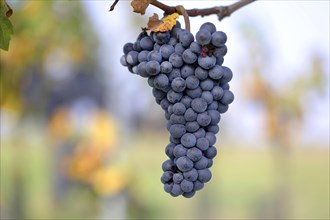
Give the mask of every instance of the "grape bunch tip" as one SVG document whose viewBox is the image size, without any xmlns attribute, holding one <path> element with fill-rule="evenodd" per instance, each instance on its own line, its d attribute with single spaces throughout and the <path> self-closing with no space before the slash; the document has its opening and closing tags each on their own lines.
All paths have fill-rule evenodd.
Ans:
<svg viewBox="0 0 330 220">
<path fill-rule="evenodd" d="M 213 158 L 217 155 L 216 140 L 216 135 L 219 131 L 218 123 L 221 119 L 221 115 L 227 111 L 229 106 L 234 100 L 234 95 L 230 90 L 229 83 L 234 75 L 228 67 L 222 65 L 227 51 L 226 43 L 227 37 L 225 33 L 217 30 L 214 24 L 209 22 L 203 23 L 195 36 L 187 30 L 182 29 L 179 21 L 170 32 L 153 32 L 149 34 L 144 30 L 134 43 L 126 43 L 123 48 L 124 55 L 120 59 L 121 64 L 127 67 L 131 73 L 139 75 L 147 79 L 149 85 L 152 89 L 152 93 L 156 101 L 165 112 L 167 123 L 166 127 L 170 134 L 169 143 L 164 150 L 169 159 L 162 163 L 163 174 L 160 179 L 164 186 L 164 191 L 175 197 L 182 195 L 187 198 L 193 197 L 197 191 L 202 189 L 207 182 L 211 180 L 212 176 L 210 169 L 213 164 Z"/>
</svg>

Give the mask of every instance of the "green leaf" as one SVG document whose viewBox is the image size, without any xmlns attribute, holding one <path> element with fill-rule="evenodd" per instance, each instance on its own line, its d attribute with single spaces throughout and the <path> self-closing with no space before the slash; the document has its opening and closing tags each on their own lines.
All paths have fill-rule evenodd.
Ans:
<svg viewBox="0 0 330 220">
<path fill-rule="evenodd" d="M 10 39 L 11 39 L 11 35 L 13 34 L 13 26 L 6 14 L 5 12 L 5 8 L 3 2 L 4 1 L 1 1 L 0 8 L 0 48 L 4 50 L 8 51 Z"/>
</svg>

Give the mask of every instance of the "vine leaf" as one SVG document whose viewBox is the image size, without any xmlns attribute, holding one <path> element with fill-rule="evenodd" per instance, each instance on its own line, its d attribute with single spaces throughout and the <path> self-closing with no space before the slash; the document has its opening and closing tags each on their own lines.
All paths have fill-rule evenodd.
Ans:
<svg viewBox="0 0 330 220">
<path fill-rule="evenodd" d="M 3 0 L 1 0 L 0 3 L 0 48 L 4 50 L 8 51 L 10 39 L 11 39 L 11 35 L 13 34 L 13 26 L 9 19 L 8 20 L 8 15 L 10 16 L 12 12 L 12 10 L 8 7 L 7 3 Z M 6 9 L 7 7 L 8 9 L 8 10 Z"/>
<path fill-rule="evenodd" d="M 165 32 L 171 30 L 176 23 L 176 19 L 180 16 L 179 15 L 178 13 L 174 13 L 165 17 L 160 20 L 158 16 L 155 12 L 153 16 L 149 18 L 148 25 L 148 29 L 153 31 L 156 32 Z"/>
<path fill-rule="evenodd" d="M 134 0 L 131 3 L 132 8 L 133 6 L 133 12 L 140 13 L 142 15 L 144 15 L 146 10 L 149 5 L 151 1 L 152 0 Z"/>
</svg>

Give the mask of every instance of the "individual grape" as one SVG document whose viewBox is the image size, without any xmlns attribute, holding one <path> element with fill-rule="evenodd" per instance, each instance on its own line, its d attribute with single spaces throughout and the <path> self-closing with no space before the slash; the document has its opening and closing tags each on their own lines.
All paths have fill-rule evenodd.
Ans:
<svg viewBox="0 0 330 220">
<path fill-rule="evenodd" d="M 123 47 L 123 51 L 126 56 L 130 51 L 134 50 L 133 49 L 133 43 L 126 43 Z"/>
<path fill-rule="evenodd" d="M 208 72 L 210 78 L 215 80 L 219 80 L 224 74 L 224 70 L 221 66 L 217 65 L 216 65 L 211 69 L 209 70 L 209 74 Z"/>
<path fill-rule="evenodd" d="M 160 89 L 167 87 L 169 85 L 169 81 L 168 77 L 164 74 L 158 74 L 155 78 L 154 80 L 154 84 L 155 88 Z"/>
<path fill-rule="evenodd" d="M 172 143 L 170 143 L 166 146 L 165 151 L 166 155 L 170 158 L 174 158 L 173 151 L 173 150 L 176 145 Z"/>
<path fill-rule="evenodd" d="M 173 184 L 172 191 L 171 190 L 171 195 L 175 197 L 183 194 L 183 192 L 181 188 L 180 184 Z"/>
<path fill-rule="evenodd" d="M 196 162 L 200 160 L 202 158 L 203 154 L 201 150 L 195 147 L 188 149 L 187 153 L 187 157 L 194 162 Z"/>
<path fill-rule="evenodd" d="M 227 105 L 231 104 L 234 100 L 234 94 L 229 90 L 224 90 L 224 92 L 223 96 L 220 101 L 222 104 Z"/>
<path fill-rule="evenodd" d="M 229 90 L 230 89 L 230 85 L 227 83 L 221 83 L 219 86 L 224 90 Z M 220 79 L 220 81 L 221 81 L 221 80 Z"/>
<path fill-rule="evenodd" d="M 183 65 L 183 61 L 181 55 L 180 55 L 176 53 L 172 53 L 174 54 L 171 54 L 169 58 L 169 62 L 171 63 L 173 67 L 179 68 L 180 67 Z"/>
<path fill-rule="evenodd" d="M 191 103 L 192 99 L 188 96 L 183 96 L 180 101 L 181 103 L 185 105 L 186 109 L 191 107 Z"/>
<path fill-rule="evenodd" d="M 200 86 L 202 90 L 207 91 L 209 91 L 213 89 L 214 85 L 214 81 L 208 78 L 209 79 L 206 79 L 200 82 Z"/>
<path fill-rule="evenodd" d="M 163 61 L 160 66 L 160 71 L 163 73 L 167 73 L 167 74 L 171 72 L 173 68 L 173 67 L 171 63 L 167 61 Z"/>
<path fill-rule="evenodd" d="M 182 58 L 185 63 L 192 64 L 197 60 L 197 56 L 193 51 L 192 53 L 191 49 L 186 49 L 182 54 Z"/>
<path fill-rule="evenodd" d="M 215 100 L 219 100 L 223 97 L 224 93 L 224 90 L 219 86 L 214 86 L 212 90 L 213 99 Z"/>
<path fill-rule="evenodd" d="M 143 37 L 140 41 L 140 46 L 142 50 L 149 50 L 149 51 L 153 49 L 154 44 L 152 40 L 148 37 L 146 36 L 147 37 Z"/>
<path fill-rule="evenodd" d="M 232 72 L 228 67 L 224 66 L 221 67 L 224 69 L 224 72 L 223 76 L 220 81 L 220 84 L 222 84 L 230 82 L 233 77 L 233 73 Z"/>
<path fill-rule="evenodd" d="M 207 108 L 207 103 L 204 99 L 200 98 L 196 98 L 192 100 L 191 106 L 194 111 L 198 113 L 200 113 L 204 112 Z"/>
<path fill-rule="evenodd" d="M 127 63 L 125 55 L 122 55 L 120 59 L 120 61 L 121 65 L 126 66 L 130 65 Z"/>
<path fill-rule="evenodd" d="M 198 173 L 196 169 L 192 168 L 190 171 L 186 172 L 183 173 L 183 177 L 187 180 L 193 182 L 197 180 L 198 178 Z"/>
<path fill-rule="evenodd" d="M 216 30 L 216 28 L 214 24 L 210 22 L 205 22 L 207 23 L 202 24 L 200 28 L 200 30 L 204 29 L 209 31 L 211 34 L 215 32 Z"/>
<path fill-rule="evenodd" d="M 208 132 L 213 132 L 211 133 L 217 134 L 219 131 L 219 126 L 217 125 L 209 125 L 207 128 Z"/>
<path fill-rule="evenodd" d="M 209 159 L 213 159 L 217 154 L 217 149 L 213 146 L 210 147 L 205 151 L 204 152 L 205 157 Z"/>
<path fill-rule="evenodd" d="M 139 53 L 133 50 L 129 52 L 128 53 L 126 57 L 126 60 L 128 64 L 133 65 L 137 65 L 139 61 L 138 60 L 138 55 Z"/>
<path fill-rule="evenodd" d="M 181 73 L 180 69 L 176 68 L 172 68 L 172 70 L 169 74 L 168 77 L 171 83 L 175 78 L 180 77 L 181 77 Z"/>
<path fill-rule="evenodd" d="M 199 181 L 200 180 L 196 180 L 194 183 L 194 191 L 197 191 L 203 188 L 204 187 L 204 183 Z"/>
<path fill-rule="evenodd" d="M 181 124 L 185 125 L 186 121 L 183 115 L 181 115 L 171 114 L 170 119 L 169 121 L 173 124 Z"/>
<path fill-rule="evenodd" d="M 211 121 L 211 117 L 206 113 L 208 112 L 204 112 L 197 115 L 197 121 L 200 126 L 205 127 L 209 125 Z"/>
<path fill-rule="evenodd" d="M 193 99 L 198 98 L 200 98 L 202 94 L 202 89 L 199 87 L 195 88 L 197 89 L 190 89 L 186 90 L 187 95 L 191 98 Z"/>
<path fill-rule="evenodd" d="M 195 121 L 190 121 L 192 122 L 186 122 L 185 127 L 186 127 L 186 131 L 192 133 L 196 131 L 200 128 L 199 124 Z"/>
<path fill-rule="evenodd" d="M 177 184 L 180 184 L 184 178 L 183 174 L 179 173 L 174 173 L 173 176 L 173 182 Z M 198 176 L 198 173 L 197 174 Z"/>
<path fill-rule="evenodd" d="M 186 108 L 184 104 L 180 103 L 175 103 L 172 108 L 173 109 L 173 113 L 177 115 L 182 115 L 186 112 Z"/>
<path fill-rule="evenodd" d="M 164 172 L 167 171 L 173 171 L 175 167 L 175 165 L 172 160 L 168 159 L 169 160 L 164 161 L 162 165 L 162 168 Z M 172 176 L 171 177 L 172 179 Z"/>
<path fill-rule="evenodd" d="M 230 105 L 221 104 L 223 103 L 218 103 L 218 109 L 216 109 L 220 112 L 218 113 L 224 113 L 228 110 L 229 106 Z"/>
<path fill-rule="evenodd" d="M 211 159 L 206 159 L 208 160 L 208 164 L 206 168 L 208 168 L 212 167 L 213 163 L 213 160 Z"/>
<path fill-rule="evenodd" d="M 142 77 L 149 77 L 149 75 L 146 70 L 146 66 L 147 62 L 146 61 L 142 61 L 144 62 L 139 63 L 137 67 L 137 73 Z"/>
<path fill-rule="evenodd" d="M 203 29 L 199 30 L 196 34 L 196 39 L 197 43 L 203 46 L 209 44 L 211 42 L 212 36 L 209 30 Z"/>
<path fill-rule="evenodd" d="M 208 109 L 211 110 L 217 110 L 218 108 L 218 102 L 217 101 L 213 101 L 212 103 L 208 105 Z"/>
<path fill-rule="evenodd" d="M 154 78 L 156 78 L 154 76 L 150 76 L 147 81 L 149 86 L 153 88 L 154 87 L 154 83 L 153 85 L 154 82 Z"/>
<path fill-rule="evenodd" d="M 165 171 L 161 177 L 161 182 L 164 184 L 168 182 L 172 179 L 173 173 L 172 171 Z"/>
<path fill-rule="evenodd" d="M 168 107 L 169 107 L 170 103 L 167 99 L 168 98 L 163 98 L 160 103 L 161 108 L 166 111 L 167 111 Z"/>
<path fill-rule="evenodd" d="M 203 91 L 201 97 L 203 99 L 207 102 L 208 105 L 212 103 L 213 101 L 213 96 L 211 92 L 209 91 Z"/>
<path fill-rule="evenodd" d="M 186 130 L 184 125 L 180 124 L 173 124 L 172 126 L 171 124 L 170 130 L 171 131 L 169 131 L 172 137 L 177 138 L 181 138 L 185 133 L 186 135 Z"/>
<path fill-rule="evenodd" d="M 168 31 L 166 32 L 154 32 L 153 39 L 156 43 L 161 44 L 161 45 L 164 44 L 168 43 L 170 39 L 170 32 Z"/>
<path fill-rule="evenodd" d="M 196 142 L 196 138 L 193 134 L 189 133 L 186 133 L 182 135 L 181 140 L 182 145 L 188 148 L 195 146 Z"/>
<path fill-rule="evenodd" d="M 199 85 L 199 80 L 195 75 L 191 75 L 187 77 L 186 80 L 186 87 L 189 89 L 196 89 Z"/>
<path fill-rule="evenodd" d="M 194 196 L 196 192 L 197 191 L 193 190 L 189 192 L 185 192 L 181 195 L 184 196 L 186 198 L 190 198 Z"/>
<path fill-rule="evenodd" d="M 186 50 L 182 45 L 181 43 L 177 43 L 174 48 L 175 49 L 175 53 L 182 55 L 185 50 Z"/>
<path fill-rule="evenodd" d="M 176 164 L 179 170 L 183 172 L 186 172 L 192 169 L 194 165 L 194 164 L 188 157 L 184 156 L 181 157 L 176 160 Z"/>
<path fill-rule="evenodd" d="M 168 193 L 170 193 L 172 191 L 173 187 L 173 183 L 165 183 L 164 186 L 164 191 Z M 195 184 L 194 187 L 195 189 Z"/>
<path fill-rule="evenodd" d="M 183 94 L 180 92 L 175 92 L 175 91 L 171 89 L 167 94 L 167 98 L 171 103 L 175 103 L 179 101 L 180 101 L 181 97 L 182 99 Z"/>
<path fill-rule="evenodd" d="M 209 148 L 210 145 L 208 139 L 204 137 L 200 137 L 202 138 L 198 138 L 196 144 L 197 148 L 198 148 L 203 151 Z"/>
<path fill-rule="evenodd" d="M 157 61 L 159 63 L 163 62 L 162 61 L 162 56 L 160 52 L 153 50 L 154 51 L 150 51 L 148 54 L 147 59 L 149 61 Z"/>
<path fill-rule="evenodd" d="M 180 144 L 180 138 L 176 138 L 172 136 L 170 136 L 170 142 L 177 145 L 178 144 Z"/>
<path fill-rule="evenodd" d="M 133 45 L 133 50 L 139 52 L 143 49 L 141 47 L 140 44 L 140 40 L 137 40 Z"/>
<path fill-rule="evenodd" d="M 160 66 L 159 62 L 155 61 L 150 61 L 148 62 L 147 62 L 146 66 L 146 70 L 149 75 L 152 76 L 157 75 L 160 71 Z"/>
<path fill-rule="evenodd" d="M 204 183 L 208 182 L 212 177 L 212 175 L 209 169 L 205 168 L 207 169 L 198 170 L 198 180 Z"/>
<path fill-rule="evenodd" d="M 185 179 L 183 180 L 182 180 L 181 184 L 180 182 L 181 190 L 184 192 L 190 192 L 192 191 L 194 186 L 193 182 L 189 181 Z"/>
<path fill-rule="evenodd" d="M 171 84 L 171 89 L 172 87 L 173 91 L 178 92 L 183 92 L 185 90 L 186 86 L 186 82 L 183 78 L 179 77 L 175 77 L 177 78 L 174 78 Z"/>
<path fill-rule="evenodd" d="M 204 56 L 199 56 L 198 59 L 198 64 L 203 68 L 207 70 L 208 70 L 215 66 L 216 62 L 216 58 L 213 56 L 208 56 L 202 57 Z"/>
<path fill-rule="evenodd" d="M 188 64 L 184 65 L 181 69 L 181 77 L 185 79 L 189 76 L 194 75 L 194 71 L 195 71 L 194 67 L 191 65 L 186 65 Z"/>
<path fill-rule="evenodd" d="M 179 36 L 179 40 L 182 45 L 182 46 L 186 48 L 190 46 L 190 44 L 194 41 L 194 37 L 190 32 L 186 31 L 182 32 L 181 32 Z"/>
<path fill-rule="evenodd" d="M 225 44 L 224 44 L 220 46 L 219 47 L 214 49 L 213 51 L 213 55 L 218 58 L 219 58 L 223 57 L 222 58 L 226 55 L 227 51 L 227 48 Z"/>
<path fill-rule="evenodd" d="M 174 47 L 178 42 L 178 40 L 176 38 L 172 37 L 171 37 L 169 42 L 168 43 L 168 44 L 173 46 Z"/>
<path fill-rule="evenodd" d="M 216 125 L 220 122 L 221 118 L 221 117 L 220 113 L 216 110 L 209 110 L 207 111 L 209 116 L 211 117 L 211 120 L 210 125 Z"/>
<path fill-rule="evenodd" d="M 194 163 L 194 168 L 197 170 L 201 170 L 207 168 L 208 164 L 208 159 L 206 157 L 202 156 L 201 159 Z"/>
<path fill-rule="evenodd" d="M 181 144 L 179 144 L 175 146 L 173 150 L 173 152 L 174 156 L 178 158 L 181 157 L 185 156 L 187 152 L 187 149 Z"/>
<path fill-rule="evenodd" d="M 197 118 L 197 114 L 192 108 L 188 108 L 184 114 L 184 117 L 187 122 L 192 122 L 196 120 Z"/>
<path fill-rule="evenodd" d="M 193 42 L 189 45 L 191 46 L 189 47 L 192 52 L 198 54 L 200 54 L 202 48 L 197 42 Z"/>
<path fill-rule="evenodd" d="M 160 47 L 160 53 L 163 58 L 163 59 L 167 60 L 169 59 L 170 55 L 174 53 L 174 47 L 172 45 L 164 44 Z"/>
<path fill-rule="evenodd" d="M 208 132 L 206 132 L 205 136 L 208 140 L 210 145 L 214 145 L 216 141 L 216 135 L 215 137 L 214 133 Z"/>
<path fill-rule="evenodd" d="M 166 93 L 158 89 L 154 88 L 153 87 L 152 92 L 153 96 L 158 100 L 161 100 L 166 97 Z"/>
<path fill-rule="evenodd" d="M 208 71 L 198 66 L 195 70 L 195 76 L 200 80 L 205 80 L 208 76 Z"/>
<path fill-rule="evenodd" d="M 205 131 L 203 128 L 201 128 L 194 133 L 194 134 L 196 138 L 200 138 L 205 137 L 206 132 Z"/>
<path fill-rule="evenodd" d="M 217 31 L 213 33 L 212 34 L 212 39 L 211 41 L 214 46 L 219 47 L 224 44 L 226 43 L 227 39 L 227 37 L 225 33 L 221 31 Z"/>
<path fill-rule="evenodd" d="M 144 50 L 138 53 L 138 62 L 140 62 L 140 63 L 145 61 L 149 61 L 148 60 L 147 58 L 150 51 Z"/>
</svg>

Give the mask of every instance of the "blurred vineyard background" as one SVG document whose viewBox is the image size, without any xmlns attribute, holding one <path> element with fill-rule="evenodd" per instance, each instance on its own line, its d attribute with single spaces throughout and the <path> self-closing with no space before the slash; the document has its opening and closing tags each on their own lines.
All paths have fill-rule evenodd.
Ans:
<svg viewBox="0 0 330 220">
<path fill-rule="evenodd" d="M 264 21 L 252 16 L 255 12 L 271 2 L 261 1 L 244 8 L 223 22 L 223 27 L 229 38 L 226 65 L 231 67 L 235 75 L 232 87 L 237 99 L 220 122 L 220 132 L 216 146 L 220 152 L 212 166 L 213 179 L 193 199 L 173 198 L 163 191 L 160 181 L 162 163 L 166 158 L 164 150 L 168 140 L 163 113 L 153 100 L 150 90 L 144 80 L 132 75 L 118 63 L 123 43 L 134 40 L 146 22 L 146 18 L 130 13 L 129 1 L 120 2 L 113 13 L 106 12 L 112 2 L 104 1 L 8 1 L 15 11 L 11 19 L 15 31 L 8 52 L 1 51 L 1 98 L 0 102 L 1 150 L 0 210 L 2 219 L 123 219 L 127 218 L 158 219 L 329 219 L 329 41 L 319 47 L 299 53 L 292 48 L 286 49 L 296 64 L 280 62 L 280 55 L 274 52 L 279 35 L 268 32 L 277 30 L 265 27 Z M 301 17 L 307 33 L 310 26 L 323 25 L 315 35 L 323 35 L 329 40 L 329 3 L 325 1 L 326 15 L 321 19 L 324 23 L 314 24 Z M 303 6 L 303 2 L 293 1 L 287 4 L 298 8 Z M 194 18 L 192 22 L 200 23 L 209 19 Z M 284 33 L 289 36 L 297 30 Z M 228 4 L 222 1 L 211 4 Z M 152 14 L 155 10 L 151 9 L 147 13 Z M 211 21 L 218 22 L 212 16 Z"/>
</svg>

